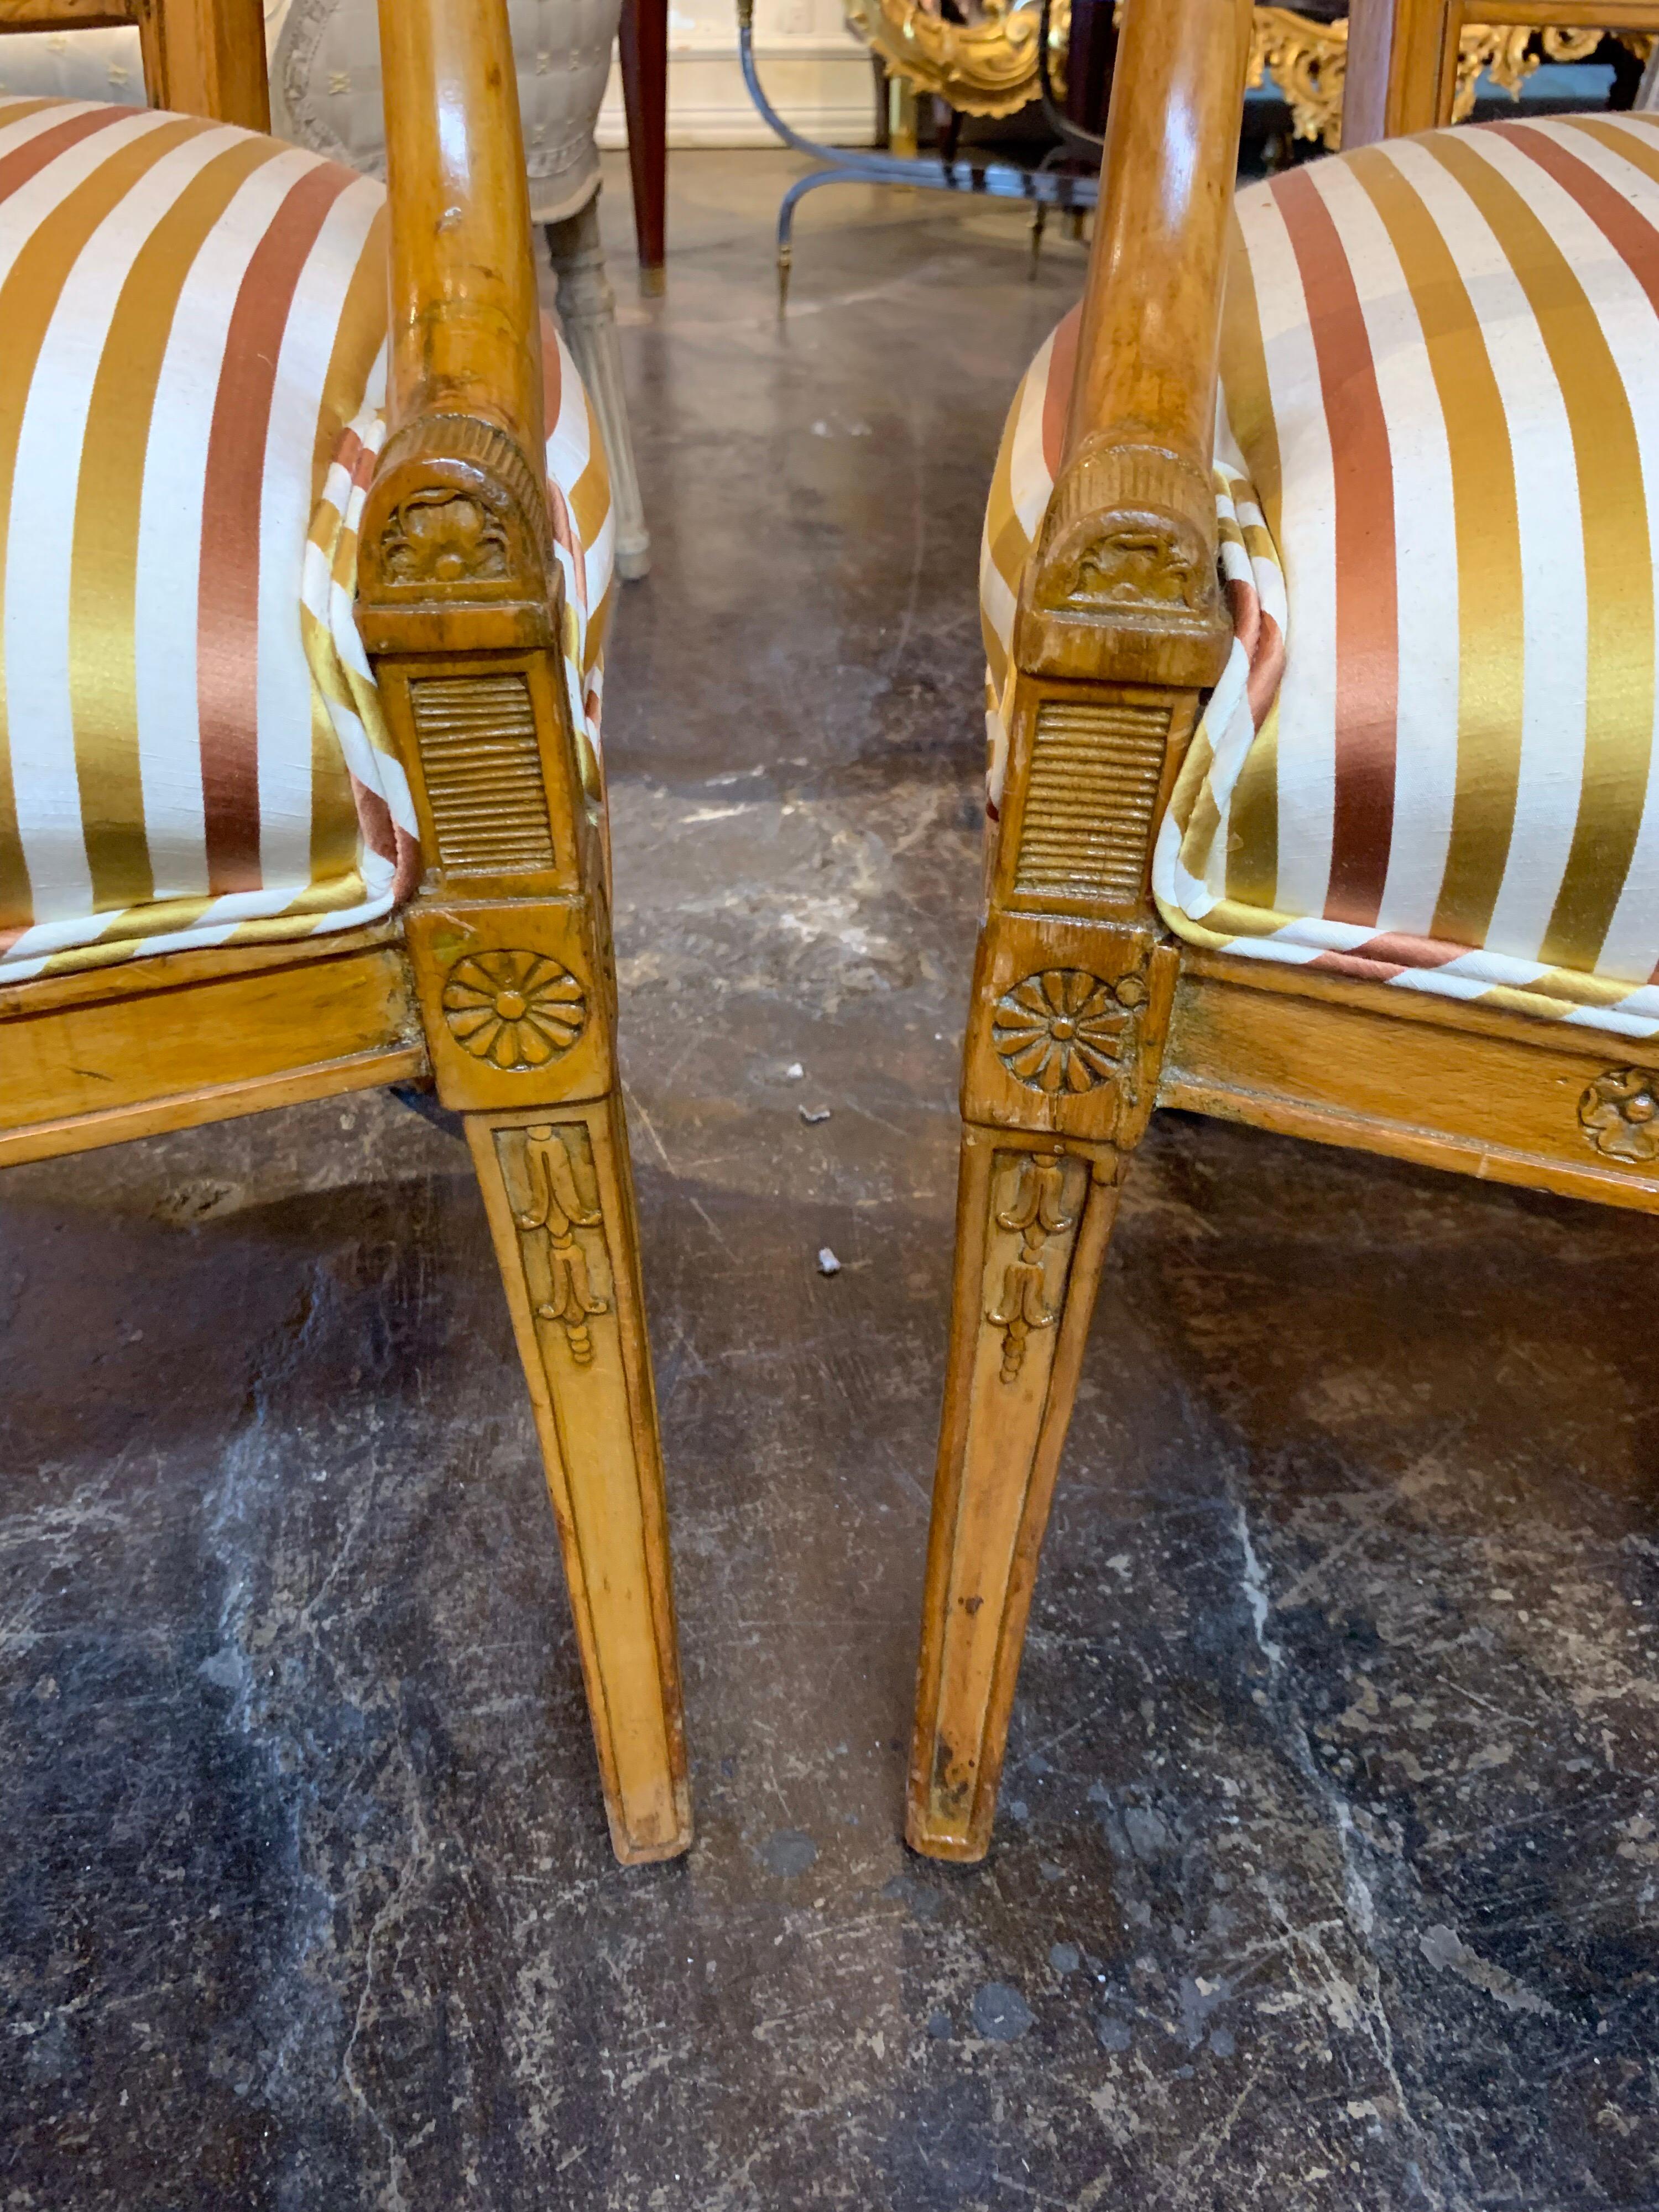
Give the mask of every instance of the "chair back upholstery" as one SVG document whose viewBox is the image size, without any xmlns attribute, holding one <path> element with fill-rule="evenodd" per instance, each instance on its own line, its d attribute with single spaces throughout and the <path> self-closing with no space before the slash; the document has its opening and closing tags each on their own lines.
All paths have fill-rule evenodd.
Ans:
<svg viewBox="0 0 1659 2212">
<path fill-rule="evenodd" d="M 1343 146 L 1352 148 L 1448 124 L 1452 118 L 1460 36 L 1468 25 L 1565 29 L 1659 30 L 1659 0 L 1352 0 L 1350 15 L 1342 135 Z"/>
<path fill-rule="evenodd" d="M 0 0 L 0 33 L 104 29 L 136 26 L 140 34 L 147 96 L 151 105 L 182 113 L 203 115 L 259 131 L 269 131 L 270 120 L 262 0 Z"/>
</svg>

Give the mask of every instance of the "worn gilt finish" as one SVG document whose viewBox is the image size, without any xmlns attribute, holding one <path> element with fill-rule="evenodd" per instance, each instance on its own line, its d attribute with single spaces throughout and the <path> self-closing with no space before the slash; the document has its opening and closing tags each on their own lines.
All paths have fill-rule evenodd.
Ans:
<svg viewBox="0 0 1659 2212">
<path fill-rule="evenodd" d="M 916 92 L 933 94 L 963 114 L 1005 117 L 1040 97 L 1041 9 L 1034 0 L 991 0 L 972 21 L 957 21 L 919 0 L 845 0 L 846 21 L 869 45 L 891 77 Z M 1255 6 L 1247 82 L 1255 88 L 1270 76 L 1291 110 L 1294 134 L 1334 150 L 1340 145 L 1348 41 L 1346 20 L 1322 21 L 1279 5 Z M 1486 7 L 1460 29 L 1450 120 L 1465 120 L 1473 111 L 1482 74 L 1513 94 L 1540 63 L 1532 27 L 1517 28 Z M 1545 59 L 1579 59 L 1600 41 L 1601 29 L 1580 30 L 1562 21 L 1570 9 L 1552 10 L 1540 40 Z M 1054 0 L 1049 13 L 1049 76 L 1057 88 L 1064 85 L 1071 19 L 1070 0 Z M 1652 45 L 1646 33 L 1626 31 L 1620 34 L 1644 61 Z"/>
<path fill-rule="evenodd" d="M 1152 843 L 1206 687 L 1220 673 L 1230 632 L 1218 588 L 1211 462 L 1223 236 L 1254 27 L 1249 0 L 1166 0 L 1125 15 L 1067 436 L 1050 509 L 1020 591 L 1007 777 L 967 1031 L 953 1321 L 929 1549 L 907 1832 L 916 1850 L 968 1862 L 986 1853 L 1036 1563 L 1120 1186 L 1156 1103 L 1176 1106 L 1522 1184 L 1659 1212 L 1659 1070 L 1610 1063 L 1607 1040 L 1571 1025 L 1389 990 L 1386 986 L 1176 945 L 1157 920 L 1147 893 Z M 1395 76 L 1425 111 L 1390 129 L 1443 120 L 1455 95 L 1458 39 L 1470 34 L 1450 0 L 1376 0 L 1421 68 Z M 1554 23 L 1586 37 L 1592 21 L 1634 35 L 1659 22 L 1659 1 L 1583 9 L 1512 0 L 1498 15 L 1519 33 Z M 1375 95 L 1376 21 L 1355 8 L 1349 104 Z"/>
<path fill-rule="evenodd" d="M 1295 134 L 1336 150 L 1343 143 L 1343 111 L 1347 70 L 1349 25 L 1345 19 L 1320 23 L 1279 7 L 1257 7 L 1249 82 L 1255 87 L 1269 73 L 1291 108 Z M 1514 96 L 1541 61 L 1577 61 L 1594 51 L 1603 35 L 1600 25 L 1585 30 L 1553 20 L 1535 36 L 1534 27 L 1510 26 L 1490 8 L 1482 8 L 1475 19 L 1463 23 L 1459 32 L 1449 121 L 1466 121 L 1474 110 L 1482 75 Z M 1628 31 L 1620 35 L 1645 62 L 1653 42 L 1646 33 Z M 1551 16 L 1559 18 L 1568 11 L 1555 9 Z"/>
<path fill-rule="evenodd" d="M 1591 50 L 1602 33 L 1615 33 L 1644 58 L 1650 53 L 1659 11 L 1650 0 L 1564 0 L 1553 6 L 1542 0 L 1352 0 L 1341 131 L 1343 143 L 1352 148 L 1444 124 L 1462 113 L 1464 45 L 1476 34 L 1492 38 L 1498 74 L 1508 56 L 1521 68 L 1530 34 L 1538 32 L 1549 58 L 1570 60 Z"/>
<path fill-rule="evenodd" d="M 612 1048 L 616 1010 L 600 818 L 580 775 L 562 662 L 562 594 L 544 485 L 539 313 L 505 0 L 381 0 L 380 25 L 389 143 L 392 342 L 387 435 L 361 526 L 360 623 L 414 799 L 428 875 L 403 923 L 293 945 L 166 956 L 0 990 L 0 1162 L 39 1158 L 357 1087 L 428 1079 L 465 1121 L 535 1416 L 569 1583 L 614 1847 L 630 1863 L 672 1856 L 690 1844 L 690 1819 L 662 1476 L 629 1158 Z M 152 99 L 252 125 L 266 121 L 260 0 L 134 0 L 131 8 L 0 1 L 0 28 L 139 20 Z"/>
</svg>

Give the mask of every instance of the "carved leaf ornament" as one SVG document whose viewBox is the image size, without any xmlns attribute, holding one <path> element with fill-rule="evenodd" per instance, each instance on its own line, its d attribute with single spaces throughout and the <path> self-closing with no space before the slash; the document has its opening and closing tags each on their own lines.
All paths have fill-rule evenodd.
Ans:
<svg viewBox="0 0 1659 2212">
<path fill-rule="evenodd" d="M 1081 969 L 1051 969 L 1026 978 L 999 1000 L 994 1022 L 992 1043 L 1009 1072 L 1026 1087 L 1049 1094 L 1086 1092 L 1114 1077 L 1134 1014 L 1147 995 L 1145 981 L 1139 975 L 1126 975 L 1115 986 Z"/>
<path fill-rule="evenodd" d="M 1001 1300 L 988 1312 L 987 1320 L 1004 1333 L 1000 1375 L 1005 1385 L 1016 1382 L 1024 1366 L 1028 1338 L 1035 1332 L 1054 1328 L 1059 1318 L 1059 1308 L 1049 1304 L 1044 1251 L 1048 1237 L 1067 1235 L 1076 1224 L 1065 1206 L 1063 1154 L 1057 1151 L 1034 1152 L 1018 1164 L 1012 1204 L 995 1213 L 997 1226 L 1022 1237 L 1020 1255 L 1005 1267 Z"/>
<path fill-rule="evenodd" d="M 585 992 L 577 979 L 557 962 L 526 951 L 501 950 L 462 957 L 450 970 L 441 996 L 446 1023 L 462 1050 L 507 1073 L 524 1073 L 543 1068 L 570 1049 L 580 1035 L 587 1019 Z"/>
<path fill-rule="evenodd" d="M 594 1358 L 590 1319 L 610 1311 L 609 1302 L 592 1290 L 587 1258 L 574 1231 L 602 1227 L 601 1212 L 585 1207 L 578 1193 L 570 1155 L 555 1124 L 533 1125 L 526 1133 L 525 1164 L 532 1203 L 516 1216 L 518 1228 L 526 1240 L 545 1239 L 544 1261 L 551 1294 L 534 1309 L 542 1321 L 561 1325 L 576 1366 L 589 1366 Z"/>
</svg>

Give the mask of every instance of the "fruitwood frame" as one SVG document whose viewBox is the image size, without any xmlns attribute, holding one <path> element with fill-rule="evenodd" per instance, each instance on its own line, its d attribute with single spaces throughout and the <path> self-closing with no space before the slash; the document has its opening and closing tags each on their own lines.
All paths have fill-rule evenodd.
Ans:
<svg viewBox="0 0 1659 2212">
<path fill-rule="evenodd" d="M 415 798 L 427 875 L 401 922 L 283 945 L 140 958 L 117 967 L 0 988 L 0 1164 L 46 1157 L 359 1088 L 429 1079 L 466 1127 L 529 1389 L 564 1558 L 615 1851 L 628 1863 L 670 1857 L 690 1846 L 690 1814 L 662 1476 L 627 1139 L 614 1059 L 615 992 L 599 811 L 584 795 L 562 666 L 562 595 L 546 499 L 538 307 L 516 82 L 504 0 L 380 0 L 388 143 L 392 355 L 387 438 L 362 521 L 359 619 Z M 0 31 L 138 21 L 151 100 L 261 128 L 268 122 L 261 0 L 0 0 Z M 489 574 L 466 574 L 467 532 L 457 531 L 454 581 L 408 580 L 395 557 L 410 501 L 431 515 L 453 501 L 483 507 L 495 525 Z M 548 993 L 566 1048 L 539 1069 L 481 1056 L 478 1010 L 511 1020 L 521 999 Z"/>
<path fill-rule="evenodd" d="M 1612 1095 L 1628 1072 L 1615 1041 L 1585 1029 L 1431 1000 L 1340 976 L 1199 951 L 1169 937 L 1149 894 L 1152 839 L 1206 688 L 1223 671 L 1231 629 L 1216 580 L 1215 514 L 1210 474 L 1222 269 L 1251 28 L 1250 0 L 1130 0 L 1116 70 L 1072 406 L 1056 489 L 1018 599 L 1009 766 L 988 913 L 981 934 L 966 1045 L 954 1310 L 927 1567 L 907 1828 L 915 1849 L 942 1858 L 974 1862 L 986 1854 L 1039 1552 L 1121 1184 L 1155 1105 L 1167 1105 L 1572 1195 L 1659 1211 L 1659 1148 L 1638 1126 L 1647 1075 L 1638 1070 L 1628 1125 Z M 1349 112 L 1391 131 L 1449 117 L 1462 9 L 1456 0 L 1356 0 L 1348 83 Z M 1471 0 L 1480 20 L 1649 28 L 1659 23 L 1659 1 Z M 1103 1073 L 1089 1089 L 1046 1091 L 1033 1082 L 1042 1053 L 1081 1034 Z"/>
</svg>

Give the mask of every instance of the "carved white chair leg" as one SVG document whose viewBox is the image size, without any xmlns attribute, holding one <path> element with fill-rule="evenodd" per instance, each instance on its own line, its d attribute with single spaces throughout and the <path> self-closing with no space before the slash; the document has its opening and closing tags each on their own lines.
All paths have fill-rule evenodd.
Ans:
<svg viewBox="0 0 1659 2212">
<path fill-rule="evenodd" d="M 557 308 L 565 338 L 597 411 L 605 443 L 617 524 L 616 559 L 618 574 L 630 580 L 644 576 L 650 566 L 650 544 L 640 489 L 616 325 L 614 296 L 607 279 L 599 232 L 598 192 L 576 215 L 546 227 L 548 246 L 557 283 Z"/>
</svg>

